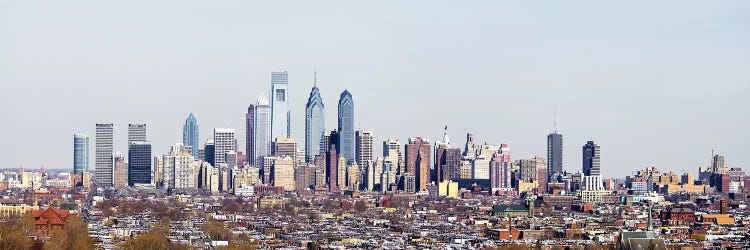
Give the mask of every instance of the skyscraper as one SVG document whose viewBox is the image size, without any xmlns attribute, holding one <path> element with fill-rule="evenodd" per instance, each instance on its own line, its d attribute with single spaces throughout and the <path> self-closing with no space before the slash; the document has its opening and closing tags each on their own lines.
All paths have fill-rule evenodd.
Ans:
<svg viewBox="0 0 750 250">
<path fill-rule="evenodd" d="M 600 146 L 594 143 L 594 141 L 588 141 L 583 147 L 583 164 L 582 168 L 584 176 L 601 176 L 600 167 Z"/>
<path fill-rule="evenodd" d="M 272 109 L 266 97 L 262 92 L 258 99 L 255 107 L 254 124 L 254 148 L 254 155 L 255 159 L 251 159 L 257 164 L 260 165 L 260 161 L 263 157 L 271 155 L 272 139 L 271 129 L 272 123 Z"/>
<path fill-rule="evenodd" d="M 393 139 L 388 139 L 385 141 L 383 141 L 383 157 L 391 163 L 392 167 L 391 171 L 395 174 L 400 175 L 402 170 L 400 165 L 403 161 L 402 154 L 400 149 L 401 145 L 399 140 Z"/>
<path fill-rule="evenodd" d="M 211 166 L 215 166 L 216 162 L 215 157 L 215 148 L 216 150 L 215 144 L 213 140 L 209 140 L 205 143 L 204 148 L 204 153 L 205 161 L 209 163 Z"/>
<path fill-rule="evenodd" d="M 144 141 L 135 141 L 129 144 L 128 159 L 128 185 L 132 186 L 136 184 L 151 184 L 151 144 Z"/>
<path fill-rule="evenodd" d="M 357 164 L 361 167 L 365 166 L 373 161 L 373 131 L 366 131 L 360 130 L 356 132 L 356 160 Z"/>
<path fill-rule="evenodd" d="M 89 137 L 84 134 L 74 134 L 74 160 L 73 158 L 74 173 L 79 175 L 84 172 L 89 170 Z"/>
<path fill-rule="evenodd" d="M 429 181 L 430 174 L 431 146 L 427 138 L 417 137 L 415 138 L 410 138 L 409 143 L 405 145 L 405 162 L 406 172 L 414 176 L 415 178 L 415 191 L 421 191 L 426 190 L 426 186 Z"/>
<path fill-rule="evenodd" d="M 184 124 L 183 129 L 183 144 L 190 147 L 191 155 L 196 159 L 198 159 L 199 143 L 199 126 L 195 117 L 193 113 L 190 113 Z"/>
<path fill-rule="evenodd" d="M 288 75 L 286 71 L 282 72 L 272 72 L 271 79 L 271 95 L 272 99 L 271 104 L 272 111 L 271 116 L 272 123 L 271 128 L 271 139 L 276 138 L 290 138 L 290 111 L 288 97 Z"/>
<path fill-rule="evenodd" d="M 214 152 L 214 161 L 216 165 L 212 166 L 218 166 L 218 164 L 226 163 L 225 160 L 225 154 L 230 151 L 235 151 L 236 147 L 235 130 L 230 128 L 215 128 L 214 131 L 214 143 L 215 147 Z"/>
<path fill-rule="evenodd" d="M 246 151 L 248 162 L 252 165 L 256 165 L 255 152 L 255 112 L 256 112 L 254 104 L 250 104 L 248 108 L 246 115 Z"/>
<path fill-rule="evenodd" d="M 113 187 L 113 124 L 96 124 L 96 135 L 95 148 L 96 160 L 95 179 L 98 186 L 103 187 Z"/>
<path fill-rule="evenodd" d="M 147 137 L 146 124 L 129 124 L 128 131 L 128 145 L 134 142 L 142 142 L 147 141 Z"/>
<path fill-rule="evenodd" d="M 127 164 L 124 154 L 120 153 L 121 152 L 116 152 L 114 158 L 114 181 L 113 186 L 116 188 L 125 188 L 128 186 L 127 175 Z"/>
<path fill-rule="evenodd" d="M 311 162 L 314 156 L 319 154 L 325 150 L 325 146 L 322 142 L 325 135 L 324 108 L 324 105 L 317 86 L 316 81 L 314 81 L 314 85 L 311 91 L 306 105 L 305 128 L 305 157 L 307 162 Z"/>
<path fill-rule="evenodd" d="M 547 136 L 547 168 L 548 180 L 553 174 L 558 173 L 556 174 L 562 173 L 563 167 L 563 135 L 558 133 L 555 131 Z"/>
<path fill-rule="evenodd" d="M 500 150 L 494 154 L 490 163 L 490 183 L 493 194 L 499 191 L 506 191 L 512 189 L 511 180 L 511 154 L 509 146 L 506 144 L 501 144 Z"/>
<path fill-rule="evenodd" d="M 446 168 L 446 153 L 450 146 L 448 134 L 447 129 L 447 124 L 444 129 L 443 141 L 436 141 L 434 149 L 434 169 L 435 171 L 434 176 L 434 180 L 436 184 L 444 180 L 449 178 L 446 173 L 447 173 Z"/>
<path fill-rule="evenodd" d="M 345 90 L 341 93 L 338 105 L 338 118 L 339 146 L 338 144 L 339 153 L 345 157 L 348 165 L 355 161 L 355 148 L 354 117 L 354 105 L 352 96 L 348 90 Z"/>
</svg>

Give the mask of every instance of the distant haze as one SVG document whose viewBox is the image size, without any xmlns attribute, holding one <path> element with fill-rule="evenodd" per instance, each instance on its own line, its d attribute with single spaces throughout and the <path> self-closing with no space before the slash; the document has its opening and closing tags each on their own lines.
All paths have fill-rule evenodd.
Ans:
<svg viewBox="0 0 750 250">
<path fill-rule="evenodd" d="M 0 6 L 0 142 L 0 168 L 23 167 L 72 168 L 73 133 L 87 133 L 91 138 L 90 153 L 94 155 L 94 126 L 98 121 L 115 123 L 115 149 L 126 153 L 127 123 L 147 123 L 154 154 L 166 154 L 170 144 L 182 141 L 182 125 L 190 112 L 196 113 L 202 142 L 211 137 L 213 127 L 237 128 L 239 149 L 245 150 L 245 112 L 262 91 L 269 92 L 271 71 L 288 70 L 292 115 L 292 134 L 304 148 L 304 106 L 317 68 L 318 82 L 326 108 L 326 130 L 335 129 L 338 95 L 347 88 L 354 97 L 356 127 L 374 131 L 376 154 L 380 154 L 382 141 L 387 138 L 406 139 L 417 135 L 438 141 L 447 124 L 453 146 L 463 147 L 466 132 L 473 132 L 477 142 L 508 143 L 515 159 L 546 155 L 546 135 L 553 130 L 553 108 L 557 106 L 559 132 L 564 134 L 564 169 L 574 172 L 581 170 L 581 146 L 592 139 L 602 147 L 602 172 L 605 177 L 619 177 L 651 165 L 666 170 L 697 172 L 697 167 L 707 165 L 712 149 L 725 156 L 729 167 L 750 167 L 750 9 L 750 1 L 666 1 L 507 3 L 496 1 L 161 1 L 1 1 Z"/>
</svg>

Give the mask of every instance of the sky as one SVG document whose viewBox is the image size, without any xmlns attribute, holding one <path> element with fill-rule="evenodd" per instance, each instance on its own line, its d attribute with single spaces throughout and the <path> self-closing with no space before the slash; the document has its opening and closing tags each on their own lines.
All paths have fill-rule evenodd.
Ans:
<svg viewBox="0 0 750 250">
<path fill-rule="evenodd" d="M 453 146 L 463 147 L 467 131 L 475 134 L 475 142 L 509 143 L 515 160 L 546 155 L 546 135 L 553 131 L 553 110 L 557 111 L 557 131 L 564 134 L 564 169 L 575 173 L 581 169 L 581 146 L 591 139 L 600 145 L 603 176 L 620 177 L 652 165 L 665 170 L 697 172 L 698 167 L 708 165 L 712 150 L 724 155 L 729 166 L 750 168 L 750 109 L 750 1 L 521 1 L 62 1 L 0 1 L 0 136 L 0 168 L 73 168 L 73 133 L 87 133 L 91 138 L 90 152 L 93 156 L 95 123 L 115 123 L 115 149 L 126 153 L 127 123 L 146 123 L 155 155 L 167 154 L 170 145 L 182 141 L 182 125 L 191 111 L 199 121 L 201 142 L 211 138 L 213 127 L 237 128 L 239 149 L 245 149 L 245 112 L 262 92 L 269 92 L 271 71 L 288 71 L 292 117 L 292 135 L 304 146 L 304 106 L 313 83 L 314 70 L 326 109 L 326 129 L 335 130 L 338 95 L 346 88 L 354 95 L 356 128 L 375 131 L 375 152 L 380 155 L 382 141 L 420 136 L 439 141 L 447 124 Z"/>
</svg>

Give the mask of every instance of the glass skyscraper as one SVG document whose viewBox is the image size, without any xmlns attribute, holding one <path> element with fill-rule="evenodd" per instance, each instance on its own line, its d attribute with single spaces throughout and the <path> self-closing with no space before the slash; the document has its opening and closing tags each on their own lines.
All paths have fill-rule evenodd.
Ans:
<svg viewBox="0 0 750 250">
<path fill-rule="evenodd" d="M 191 147 L 191 153 L 195 159 L 198 159 L 199 143 L 199 126 L 195 117 L 193 113 L 190 113 L 184 124 L 183 129 L 183 145 Z"/>
<path fill-rule="evenodd" d="M 151 152 L 151 144 L 143 141 L 135 141 L 129 144 L 128 159 L 128 185 L 132 186 L 136 184 L 151 184 L 151 161 L 152 157 Z"/>
<path fill-rule="evenodd" d="M 89 167 L 89 137 L 84 134 L 74 134 L 74 161 L 73 165 L 74 169 L 74 174 L 80 174 L 86 171 L 88 171 Z"/>
<path fill-rule="evenodd" d="M 556 173 L 562 173 L 563 167 L 563 154 L 562 156 L 563 148 L 563 135 L 558 133 L 555 131 L 547 136 L 547 170 L 548 178 Z"/>
<path fill-rule="evenodd" d="M 325 145 L 322 145 L 325 134 L 324 109 L 324 105 L 317 86 L 315 85 L 312 89 L 306 105 L 305 128 L 305 158 L 307 162 L 312 162 L 314 157 L 324 150 Z"/>
<path fill-rule="evenodd" d="M 255 151 L 254 155 L 257 159 L 252 159 L 257 166 L 262 158 L 271 154 L 271 144 L 272 140 L 271 133 L 271 115 L 272 117 L 271 107 L 268 100 L 265 95 L 261 94 L 259 97 L 255 106 L 254 125 L 254 129 Z"/>
<path fill-rule="evenodd" d="M 288 92 L 288 75 L 286 71 L 282 72 L 272 72 L 271 81 L 271 110 L 272 108 L 271 117 L 272 122 L 271 129 L 271 140 L 275 138 L 290 138 L 290 111 L 288 99 L 289 99 Z"/>
<path fill-rule="evenodd" d="M 345 90 L 341 93 L 338 105 L 338 126 L 339 140 L 338 142 L 339 154 L 343 155 L 346 159 L 347 164 L 350 164 L 355 161 L 355 147 L 354 114 L 354 105 L 351 93 L 347 90 Z"/>
</svg>

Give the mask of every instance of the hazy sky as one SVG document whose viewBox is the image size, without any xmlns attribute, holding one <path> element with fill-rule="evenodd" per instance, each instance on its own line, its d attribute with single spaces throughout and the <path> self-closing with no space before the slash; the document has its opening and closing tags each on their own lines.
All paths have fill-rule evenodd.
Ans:
<svg viewBox="0 0 750 250">
<path fill-rule="evenodd" d="M 478 142 L 509 143 L 514 159 L 546 155 L 546 135 L 553 130 L 553 106 L 558 109 L 558 130 L 564 134 L 564 169 L 575 172 L 581 170 L 581 148 L 586 140 L 594 140 L 602 147 L 602 170 L 605 177 L 621 176 L 648 166 L 692 172 L 708 163 L 712 148 L 725 155 L 729 166 L 750 168 L 750 1 L 610 1 L 511 3 L 500 1 L 172 1 L 0 1 L 0 134 L 0 168 L 21 167 L 73 168 L 73 132 L 88 133 L 94 155 L 94 123 L 114 122 L 116 149 L 126 153 L 127 123 L 147 123 L 154 154 L 165 154 L 170 144 L 182 141 L 182 125 L 190 112 L 194 112 L 200 125 L 201 141 L 209 139 L 214 127 L 236 127 L 239 147 L 244 151 L 244 117 L 248 104 L 254 103 L 261 91 L 269 92 L 271 71 L 288 70 L 292 111 L 292 136 L 304 143 L 304 107 L 317 67 L 318 81 L 327 110 L 326 128 L 335 130 L 338 95 L 347 88 L 354 96 L 357 128 L 375 130 L 377 154 L 383 139 L 421 136 L 439 140 L 444 126 L 448 124 L 452 145 L 463 147 L 466 132 L 473 132 Z"/>
</svg>

